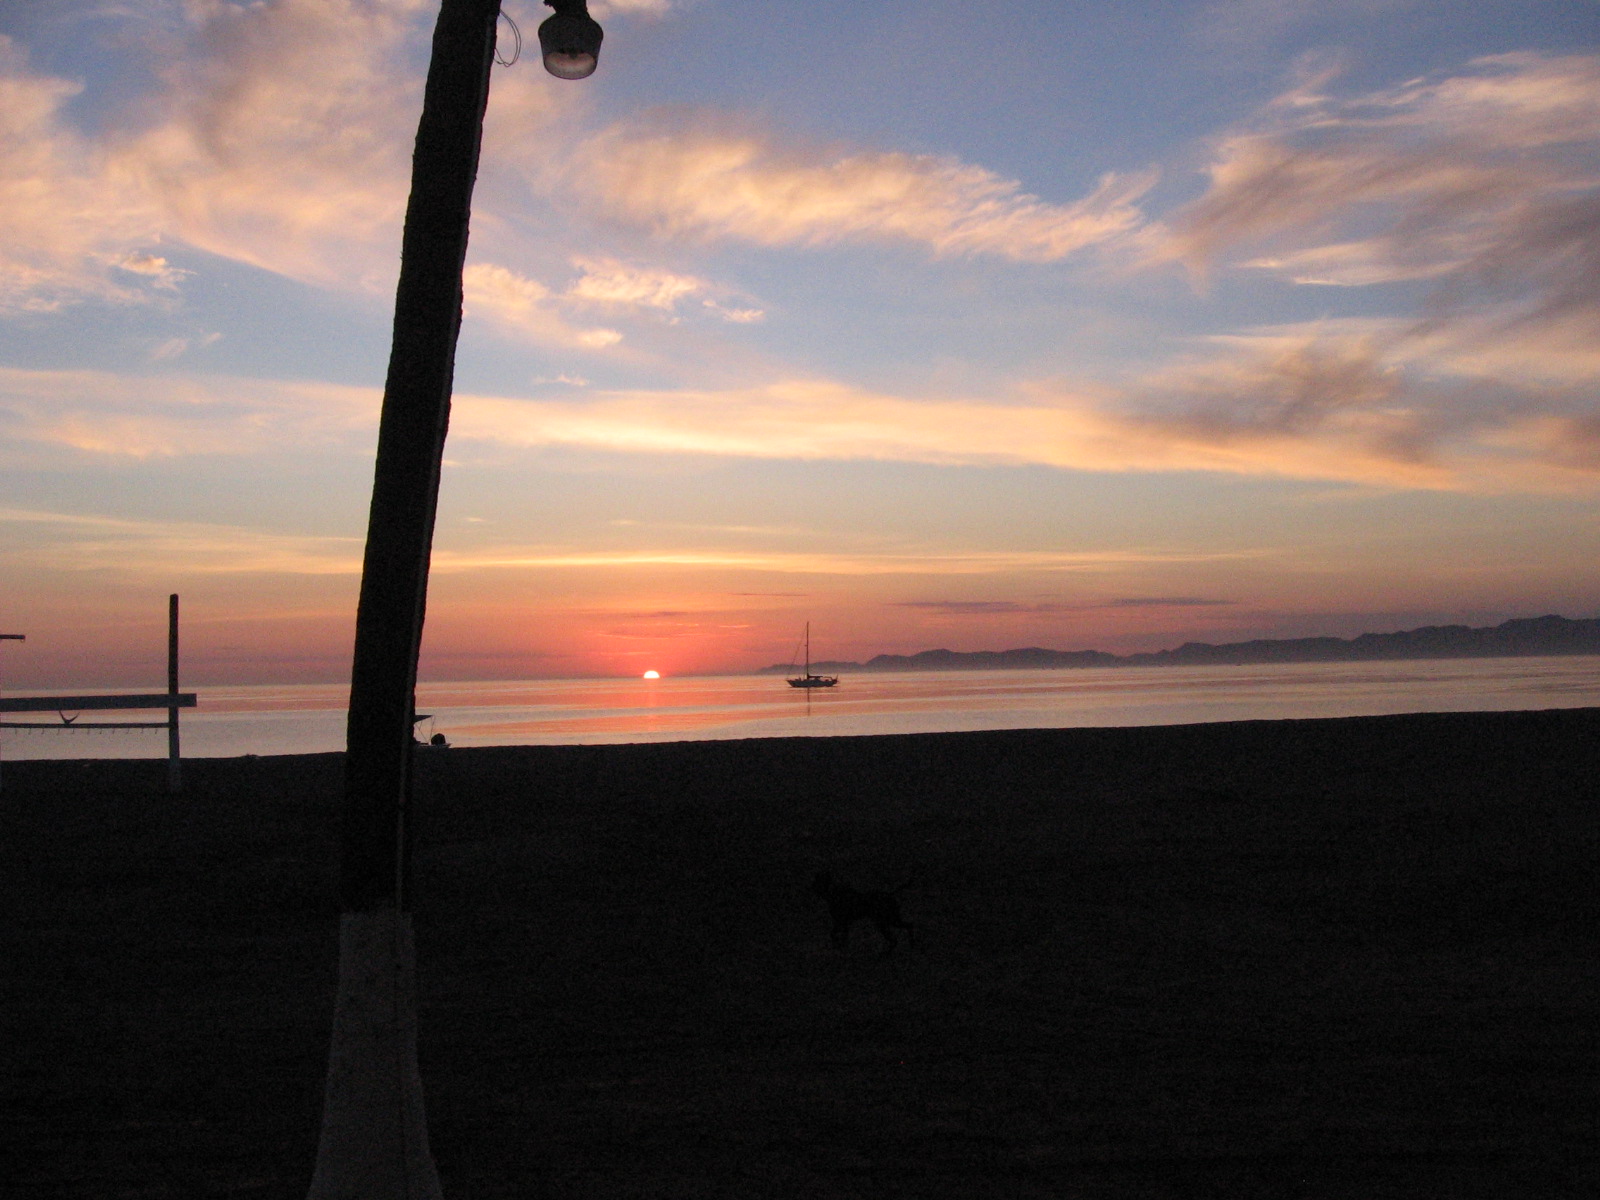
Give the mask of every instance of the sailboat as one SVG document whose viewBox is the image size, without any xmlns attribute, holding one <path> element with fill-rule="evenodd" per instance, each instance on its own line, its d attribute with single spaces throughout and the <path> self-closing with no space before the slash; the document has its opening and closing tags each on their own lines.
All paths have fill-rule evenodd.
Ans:
<svg viewBox="0 0 1600 1200">
<path fill-rule="evenodd" d="M 813 674 L 810 669 L 809 648 L 809 621 L 805 627 L 804 645 L 805 649 L 805 666 L 803 675 L 787 678 L 788 685 L 795 688 L 822 688 L 835 686 L 838 682 L 838 676 L 826 676 Z"/>
</svg>

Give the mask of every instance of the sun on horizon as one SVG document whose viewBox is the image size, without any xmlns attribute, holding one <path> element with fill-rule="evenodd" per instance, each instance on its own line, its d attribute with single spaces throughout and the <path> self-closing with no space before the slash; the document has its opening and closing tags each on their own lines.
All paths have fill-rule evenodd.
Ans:
<svg viewBox="0 0 1600 1200">
<path fill-rule="evenodd" d="M 652 669 L 645 672 L 642 677 L 647 680 L 661 679 L 661 674 L 656 670 Z"/>
</svg>

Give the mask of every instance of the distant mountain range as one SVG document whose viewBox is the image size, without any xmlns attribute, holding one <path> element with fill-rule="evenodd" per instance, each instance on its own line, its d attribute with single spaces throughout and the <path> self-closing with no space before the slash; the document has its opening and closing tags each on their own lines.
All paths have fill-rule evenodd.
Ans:
<svg viewBox="0 0 1600 1200">
<path fill-rule="evenodd" d="M 1122 655 L 1093 650 L 1065 651 L 1034 648 L 970 652 L 935 649 L 909 655 L 880 654 L 864 663 L 841 661 L 811 662 L 812 672 L 1020 669 L 1051 669 L 1129 666 L 1239 665 L 1290 662 L 1329 662 L 1576 655 L 1600 654 L 1600 619 L 1571 619 L 1550 615 L 1534 618 L 1509 620 L 1495 627 L 1475 628 L 1459 625 L 1433 626 L 1386 634 L 1364 634 L 1350 640 L 1330 637 L 1255 640 L 1222 644 L 1191 642 L 1170 650 Z M 761 669 L 758 674 L 784 674 L 794 668 L 778 664 Z"/>
</svg>

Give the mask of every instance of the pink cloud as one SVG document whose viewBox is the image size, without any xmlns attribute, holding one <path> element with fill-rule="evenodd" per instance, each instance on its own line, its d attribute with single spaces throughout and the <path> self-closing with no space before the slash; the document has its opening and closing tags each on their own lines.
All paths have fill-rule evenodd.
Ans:
<svg viewBox="0 0 1600 1200">
<path fill-rule="evenodd" d="M 867 240 L 919 244 L 939 255 L 990 254 L 1019 261 L 1054 261 L 1128 233 L 1143 220 L 1136 202 L 1154 182 L 1153 172 L 1132 176 L 1106 175 L 1090 195 L 1067 205 L 1052 204 L 1024 192 L 1019 183 L 951 158 L 890 152 L 832 152 L 818 147 L 782 147 L 764 134 L 706 131 L 704 118 L 655 128 L 618 127 L 588 142 L 566 176 L 573 187 L 590 193 L 616 215 L 678 237 L 730 237 L 765 245 L 811 245 Z"/>
</svg>

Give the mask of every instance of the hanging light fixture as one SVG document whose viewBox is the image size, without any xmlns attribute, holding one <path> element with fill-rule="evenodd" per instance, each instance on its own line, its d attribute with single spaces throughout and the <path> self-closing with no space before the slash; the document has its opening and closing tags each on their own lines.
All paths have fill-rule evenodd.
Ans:
<svg viewBox="0 0 1600 1200">
<path fill-rule="evenodd" d="M 543 0 L 555 13 L 541 24 L 538 33 L 544 64 L 548 72 L 559 78 L 573 80 L 585 78 L 595 71 L 603 34 L 600 25 L 589 16 L 586 0 Z"/>
</svg>

